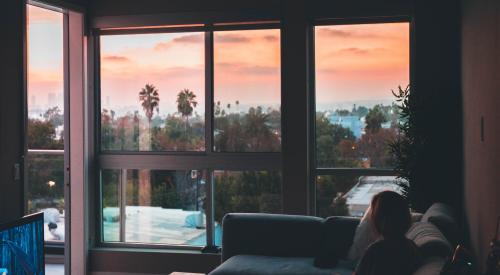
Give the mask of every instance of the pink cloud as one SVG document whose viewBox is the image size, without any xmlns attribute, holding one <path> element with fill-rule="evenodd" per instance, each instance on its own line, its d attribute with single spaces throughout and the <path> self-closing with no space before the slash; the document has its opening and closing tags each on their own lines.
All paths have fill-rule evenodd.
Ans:
<svg viewBox="0 0 500 275">
<path fill-rule="evenodd" d="M 352 36 L 352 33 L 347 31 L 329 28 L 327 27 L 319 27 L 317 30 L 320 35 L 323 35 L 335 37 L 348 37 Z"/>
<path fill-rule="evenodd" d="M 254 64 L 242 63 L 237 63 L 221 62 L 215 64 L 215 71 L 222 70 L 224 74 L 229 74 L 229 73 L 237 75 L 241 74 L 252 75 L 264 75 L 277 74 L 280 70 L 278 66 L 263 66 Z"/>
<path fill-rule="evenodd" d="M 130 59 L 124 56 L 112 55 L 108 55 L 103 57 L 102 56 L 103 61 L 112 62 L 129 62 L 130 60 Z"/>
<path fill-rule="evenodd" d="M 189 34 L 191 35 L 187 35 L 175 38 L 171 41 L 178 43 L 200 43 L 204 42 L 204 38 L 202 34 Z"/>
<path fill-rule="evenodd" d="M 227 34 L 217 33 L 215 35 L 214 41 L 215 39 L 216 43 L 243 43 L 248 42 L 250 41 L 250 37 L 236 34 L 232 33 Z"/>
<path fill-rule="evenodd" d="M 267 35 L 263 36 L 263 39 L 268 42 L 275 42 L 279 41 L 279 37 L 275 35 Z"/>
</svg>

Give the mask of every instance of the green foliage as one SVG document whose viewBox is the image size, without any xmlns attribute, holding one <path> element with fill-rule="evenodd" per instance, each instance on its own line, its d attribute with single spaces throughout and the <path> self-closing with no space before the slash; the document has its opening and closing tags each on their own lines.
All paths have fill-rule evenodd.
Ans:
<svg viewBox="0 0 500 275">
<path fill-rule="evenodd" d="M 198 103 L 196 100 L 196 96 L 191 90 L 187 89 L 182 89 L 177 96 L 177 107 L 178 111 L 186 120 L 186 128 L 188 124 L 188 119 L 193 113 L 194 108 L 196 107 Z"/>
<path fill-rule="evenodd" d="M 265 113 L 261 106 L 249 108 L 248 113 L 226 113 L 220 106 L 220 102 L 217 102 L 214 113 L 215 115 L 215 136 L 214 145 L 216 151 L 251 152 L 275 152 L 281 150 L 281 120 L 281 115 L 279 111 L 272 109 L 268 109 Z"/>
<path fill-rule="evenodd" d="M 214 177 L 215 181 L 215 194 L 214 198 L 215 202 L 215 221 L 220 223 L 225 214 L 235 212 L 245 212 L 278 213 L 282 211 L 281 188 L 281 176 L 280 172 L 274 171 L 250 171 L 238 172 L 224 171 Z"/>
<path fill-rule="evenodd" d="M 383 123 L 387 122 L 387 118 L 382 109 L 381 105 L 375 105 L 372 109 L 371 108 L 365 118 L 366 125 L 365 129 L 367 133 L 374 133 L 378 132 L 381 128 Z"/>
<path fill-rule="evenodd" d="M 43 117 L 45 121 L 49 121 L 55 127 L 62 126 L 64 123 L 64 117 L 59 108 L 60 107 L 54 106 L 56 107 L 49 108 L 43 115 Z"/>
<path fill-rule="evenodd" d="M 318 176 L 316 180 L 316 186 L 317 190 L 316 199 L 317 214 L 321 217 L 336 216 L 344 216 L 349 214 L 346 199 L 342 197 L 356 183 L 357 177 L 347 176 Z"/>
<path fill-rule="evenodd" d="M 139 99 L 140 101 L 146 116 L 149 122 L 151 122 L 151 120 L 155 110 L 158 114 L 159 110 L 159 102 L 160 100 L 158 91 L 155 86 L 150 84 L 146 84 L 144 88 L 143 87 L 139 93 Z"/>
<path fill-rule="evenodd" d="M 50 207 L 59 209 L 59 211 L 64 211 L 64 204 L 60 203 L 64 201 L 64 155 L 28 155 L 27 162 L 27 178 L 29 183 L 27 191 L 27 195 L 29 202 L 29 211 L 31 212 Z M 49 182 L 53 182 L 54 184 L 50 186 Z"/>
<path fill-rule="evenodd" d="M 27 135 L 28 148 L 33 149 L 64 149 L 64 145 L 63 134 L 60 139 L 57 139 L 55 126 L 51 121 L 45 120 L 41 120 L 29 118 L 28 120 Z"/>
<path fill-rule="evenodd" d="M 120 170 L 103 170 L 101 175 L 102 201 L 103 208 L 110 207 L 119 207 L 119 190 Z"/>
<path fill-rule="evenodd" d="M 351 149 L 355 141 L 355 137 L 351 130 L 336 124 L 332 124 L 323 113 L 317 113 L 316 118 L 316 158 L 318 167 L 357 167 L 355 156 L 348 157 Z"/>
<path fill-rule="evenodd" d="M 404 89 L 398 86 L 398 91 L 393 91 L 394 97 L 395 95 L 400 117 L 399 134 L 395 140 L 390 145 L 391 152 L 394 154 L 396 161 L 395 169 L 401 178 L 406 180 L 409 184 L 401 183 L 405 195 L 409 200 L 410 204 L 415 206 L 417 203 L 417 198 L 422 195 L 416 193 L 417 185 L 417 164 L 419 161 L 420 155 L 425 145 L 425 136 L 419 123 L 419 113 L 422 108 L 421 104 L 411 90 L 409 86 Z"/>
</svg>

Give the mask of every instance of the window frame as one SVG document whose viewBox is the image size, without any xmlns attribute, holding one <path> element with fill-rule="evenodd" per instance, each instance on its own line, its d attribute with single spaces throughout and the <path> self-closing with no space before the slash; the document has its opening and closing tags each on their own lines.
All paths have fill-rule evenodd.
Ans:
<svg viewBox="0 0 500 275">
<path fill-rule="evenodd" d="M 29 6 L 56 12 L 61 14 L 63 28 L 62 33 L 63 46 L 62 44 L 63 67 L 63 89 L 62 93 L 64 99 L 63 103 L 64 107 L 63 115 L 64 119 L 64 129 L 68 129 L 64 134 L 64 149 L 29 149 L 27 137 L 28 119 L 28 69 L 29 65 L 28 54 L 28 43 L 24 43 L 24 51 L 23 90 L 23 113 L 24 117 L 23 121 L 24 135 L 23 172 L 23 210 L 24 214 L 28 214 L 28 202 L 27 198 L 29 187 L 28 169 L 27 171 L 29 155 L 44 155 L 42 154 L 63 156 L 64 160 L 64 190 L 63 194 L 66 202 L 69 202 L 69 192 L 67 187 L 69 182 L 69 173 L 65 170 L 69 165 L 69 151 L 70 147 L 69 138 L 69 103 L 68 99 L 69 95 L 69 61 L 68 57 L 69 47 L 68 41 L 69 37 L 69 11 L 67 8 L 54 5 L 53 4 L 35 0 L 28 0 L 23 3 L 25 11 L 25 16 L 24 20 L 25 28 L 25 41 L 28 41 L 28 36 L 29 20 L 27 11 Z M 44 241 L 44 245 L 47 250 L 48 254 L 59 255 L 64 255 L 70 241 L 66 237 L 64 241 Z M 70 218 L 69 203 L 65 203 L 65 236 L 69 236 L 70 224 L 69 222 Z"/>
<path fill-rule="evenodd" d="M 314 20 L 310 30 L 311 34 L 309 56 L 310 63 L 309 70 L 311 77 L 309 83 L 309 87 L 311 92 L 309 98 L 311 114 L 309 118 L 309 130 L 311 134 L 310 144 L 311 148 L 309 161 L 310 165 L 310 172 L 309 170 L 310 180 L 309 189 L 311 194 L 310 203 L 311 214 L 317 217 L 317 176 L 397 176 L 398 174 L 394 169 L 388 168 L 359 168 L 341 167 L 321 168 L 317 167 L 316 148 L 316 75 L 315 52 L 316 41 L 315 38 L 315 28 L 319 26 L 352 25 L 382 24 L 387 23 L 409 23 L 409 33 L 409 85 L 413 87 L 414 81 L 414 62 L 415 58 L 414 47 L 414 27 L 415 23 L 413 17 L 409 16 L 389 16 L 377 17 L 372 17 L 333 18 L 322 18 Z"/>
<path fill-rule="evenodd" d="M 213 144 L 214 115 L 213 111 L 214 97 L 214 32 L 221 31 L 277 29 L 281 36 L 282 29 L 281 22 L 274 20 L 234 23 L 216 23 L 185 25 L 174 25 L 166 27 L 151 27 L 92 29 L 92 37 L 94 44 L 94 53 L 93 57 L 94 67 L 93 76 L 95 80 L 94 94 L 93 131 L 96 165 L 95 170 L 96 196 L 97 202 L 95 212 L 97 219 L 94 230 L 96 247 L 111 248 L 140 248 L 184 250 L 200 250 L 208 252 L 218 251 L 214 237 L 214 187 L 213 172 L 217 170 L 243 171 L 282 170 L 282 149 L 278 152 L 215 152 Z M 204 66 L 205 76 L 205 151 L 123 151 L 101 150 L 101 100 L 100 63 L 101 59 L 100 42 L 100 36 L 106 35 L 148 34 L 161 33 L 187 33 L 190 32 L 203 32 L 205 37 L 204 42 L 205 62 Z M 128 169 L 177 170 L 202 170 L 206 177 L 206 194 L 211 197 L 207 201 L 207 208 L 211 211 L 206 211 L 206 230 L 207 242 L 205 247 L 196 246 L 148 243 L 112 242 L 103 242 L 102 196 L 101 189 L 101 171 L 106 169 L 121 170 L 120 186 L 124 185 L 121 180 Z M 280 99 L 283 94 L 282 73 L 280 73 Z M 282 101 L 280 103 L 280 112 L 283 114 Z M 120 235 L 124 234 L 124 230 L 120 227 Z M 283 115 L 280 120 L 283 126 Z M 282 182 L 282 197 L 284 187 Z M 282 62 L 280 57 L 280 71 Z M 282 47 L 280 38 L 280 48 Z"/>
</svg>

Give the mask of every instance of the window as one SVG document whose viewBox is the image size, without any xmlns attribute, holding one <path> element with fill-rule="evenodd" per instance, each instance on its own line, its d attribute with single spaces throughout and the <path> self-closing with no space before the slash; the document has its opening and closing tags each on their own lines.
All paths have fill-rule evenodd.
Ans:
<svg viewBox="0 0 500 275">
<path fill-rule="evenodd" d="M 277 213 L 282 211 L 281 173 L 280 48 L 279 29 L 223 30 L 210 31 L 194 29 L 188 32 L 159 32 L 144 34 L 120 34 L 107 31 L 99 36 L 100 88 L 100 124 L 98 129 L 101 206 L 100 240 L 104 246 L 130 245 L 139 246 L 157 246 L 193 249 L 221 244 L 221 224 L 223 216 L 230 212 L 254 212 Z"/>
<path fill-rule="evenodd" d="M 391 90 L 397 90 L 399 85 L 404 88 L 409 84 L 409 22 L 348 25 L 331 25 L 315 27 L 315 89 L 316 115 L 315 119 L 316 167 L 316 211 L 319 216 L 326 216 L 336 214 L 362 216 L 372 197 L 378 191 L 387 189 L 399 191 L 398 181 L 391 169 L 394 165 L 394 159 L 387 145 L 398 136 L 399 113 Z"/>
<path fill-rule="evenodd" d="M 100 37 L 101 57 L 100 61 L 101 69 L 101 147 L 103 151 L 205 151 L 205 107 L 204 37 L 204 33 L 195 33 L 144 34 L 124 35 L 106 35 Z"/>
<path fill-rule="evenodd" d="M 64 153 L 65 146 L 64 135 L 64 102 L 63 35 L 63 13 L 27 4 L 27 29 L 28 41 L 27 50 L 28 54 L 27 73 L 27 156 L 25 161 L 26 173 L 26 212 L 31 213 L 42 211 L 45 213 L 45 241 L 58 242 L 64 241 L 64 217 L 65 201 L 64 196 L 65 168 Z"/>
<path fill-rule="evenodd" d="M 244 31 L 222 31 L 214 33 L 214 117 L 214 150 L 220 152 L 276 152 L 281 150 L 280 71 L 280 37 L 279 30 L 246 30 Z"/>
<path fill-rule="evenodd" d="M 206 178 L 201 171 L 196 170 L 182 171 L 152 170 L 136 169 L 123 172 L 108 170 L 103 171 L 102 189 L 103 197 L 103 241 L 146 243 L 158 243 L 182 245 L 205 245 L 206 236 L 205 225 L 206 227 L 205 208 L 206 192 L 205 188 Z M 119 205 L 119 201 L 125 202 Z"/>
<path fill-rule="evenodd" d="M 222 243 L 222 219 L 225 214 L 242 212 L 247 213 L 282 213 L 281 182 L 281 173 L 277 171 L 216 171 L 213 173 L 215 186 L 214 197 L 215 241 L 216 245 L 220 246 Z"/>
</svg>

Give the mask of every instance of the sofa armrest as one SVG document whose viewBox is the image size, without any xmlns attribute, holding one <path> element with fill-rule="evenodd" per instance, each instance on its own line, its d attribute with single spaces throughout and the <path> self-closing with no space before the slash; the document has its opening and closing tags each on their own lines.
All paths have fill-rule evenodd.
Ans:
<svg viewBox="0 0 500 275">
<path fill-rule="evenodd" d="M 289 256 L 304 257 L 314 257 L 321 242 L 321 228 L 323 219 L 317 217 L 288 215 L 266 214 L 234 214 L 230 213 L 225 216 L 223 220 L 222 245 L 222 262 L 235 255 L 245 254 L 250 255 L 278 256 L 285 257 Z"/>
</svg>

